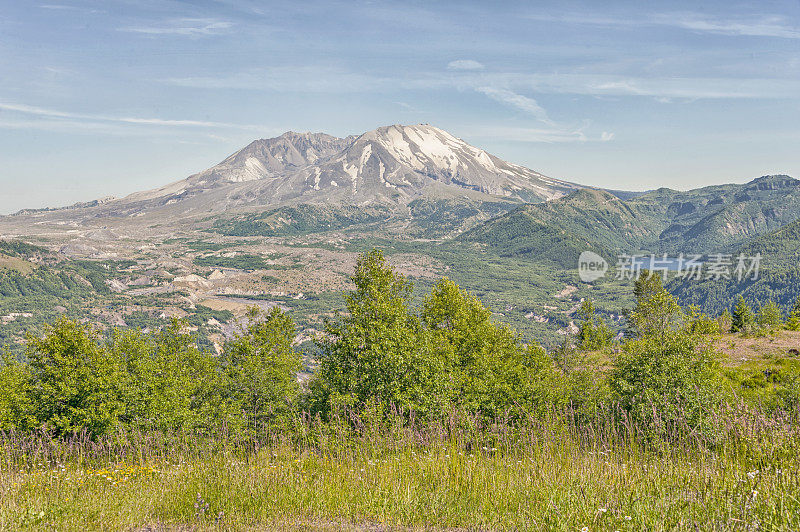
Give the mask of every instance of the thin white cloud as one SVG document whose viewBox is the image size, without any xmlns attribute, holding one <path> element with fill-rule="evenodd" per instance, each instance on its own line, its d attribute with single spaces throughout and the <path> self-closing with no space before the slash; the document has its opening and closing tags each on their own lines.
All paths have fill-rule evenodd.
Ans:
<svg viewBox="0 0 800 532">
<path fill-rule="evenodd" d="M 461 59 L 452 61 L 447 64 L 447 70 L 465 70 L 467 71 L 482 70 L 486 67 L 481 63 L 471 59 Z"/>
<path fill-rule="evenodd" d="M 516 93 L 508 89 L 491 87 L 478 87 L 476 90 L 496 101 L 516 108 L 534 117 L 538 120 L 546 124 L 553 125 L 553 122 L 549 118 L 546 111 L 533 99 Z"/>
<path fill-rule="evenodd" d="M 745 19 L 720 18 L 694 12 L 670 12 L 653 14 L 641 17 L 614 17 L 605 15 L 588 13 L 578 13 L 561 15 L 531 14 L 526 18 L 546 22 L 557 22 L 571 24 L 619 27 L 633 27 L 660 26 L 677 28 L 696 32 L 737 36 L 754 36 L 793 39 L 800 39 L 800 27 L 792 24 L 783 17 L 772 15 L 750 16 Z"/>
<path fill-rule="evenodd" d="M 570 131 L 558 129 L 491 126 L 478 128 L 473 132 L 464 132 L 460 134 L 472 139 L 532 143 L 573 143 L 596 142 L 607 142 L 613 139 L 613 134 L 605 132 L 600 136 L 593 136 L 587 135 L 583 128 Z"/>
<path fill-rule="evenodd" d="M 497 135 L 506 140 L 512 140 L 526 142 L 544 142 L 549 143 L 566 142 L 611 141 L 614 137 L 614 133 L 604 132 L 598 137 L 591 137 L 586 134 L 586 130 L 590 125 L 590 121 L 585 121 L 583 125 L 578 127 L 557 123 L 550 119 L 545 109 L 540 106 L 537 101 L 508 89 L 493 87 L 479 87 L 475 90 L 498 102 L 510 106 L 530 115 L 549 128 L 506 128 L 502 130 L 497 130 Z"/>
<path fill-rule="evenodd" d="M 640 77 L 609 74 L 556 73 L 533 73 L 508 72 L 474 76 L 463 75 L 459 79 L 450 78 L 450 82 L 454 87 L 465 88 L 486 86 L 503 87 L 511 90 L 547 94 L 574 94 L 592 96 L 637 96 L 667 99 L 692 100 L 701 99 L 788 99 L 797 100 L 800 96 L 800 80 L 785 78 L 709 78 L 687 77 Z"/>
<path fill-rule="evenodd" d="M 770 37 L 792 39 L 800 39 L 800 27 L 788 25 L 783 17 L 769 16 L 753 17 L 746 20 L 717 19 L 690 12 L 688 13 L 675 13 L 654 15 L 652 19 L 654 23 L 668 26 L 672 26 L 693 31 L 727 35 Z"/>
<path fill-rule="evenodd" d="M 35 116 L 50 120 L 57 119 L 68 119 L 73 124 L 77 121 L 84 124 L 99 123 L 105 122 L 109 123 L 171 127 L 225 128 L 247 130 L 263 130 L 264 128 L 259 126 L 210 121 L 188 120 L 178 120 L 149 117 L 119 117 L 103 115 L 67 112 L 22 104 L 4 103 L 0 101 L 0 111 L 5 111 Z M 24 124 L 29 122 L 20 122 Z"/>
<path fill-rule="evenodd" d="M 105 12 L 98 9 L 90 9 L 64 4 L 43 4 L 38 6 L 40 9 L 44 9 L 58 11 L 77 11 L 85 13 L 94 14 Z"/>
<path fill-rule="evenodd" d="M 228 21 L 223 20 L 199 18 L 183 18 L 170 20 L 158 25 L 146 26 L 137 26 L 118 28 L 121 31 L 151 35 L 172 35 L 196 37 L 215 35 L 226 33 L 233 27 L 233 23 Z"/>
</svg>

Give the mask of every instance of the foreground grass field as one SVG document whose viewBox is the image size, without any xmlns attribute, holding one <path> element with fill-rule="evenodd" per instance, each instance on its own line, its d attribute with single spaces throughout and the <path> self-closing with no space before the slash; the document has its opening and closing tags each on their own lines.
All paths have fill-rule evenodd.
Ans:
<svg viewBox="0 0 800 532">
<path fill-rule="evenodd" d="M 4 439 L 0 483 L 0 530 L 370 530 L 397 529 L 542 530 L 800 530 L 800 467 L 797 456 L 800 439 L 795 425 L 742 412 L 729 412 L 737 424 L 714 451 L 685 442 L 656 451 L 625 441 L 624 427 L 597 426 L 580 430 L 541 425 L 514 432 L 500 426 L 477 433 L 467 428 L 421 432 L 402 427 L 345 434 L 349 429 L 307 431 L 292 441 L 276 439 L 260 448 L 214 443 L 219 440 L 168 443 L 147 440 L 107 443 L 76 441 L 54 444 L 43 439 Z"/>
</svg>

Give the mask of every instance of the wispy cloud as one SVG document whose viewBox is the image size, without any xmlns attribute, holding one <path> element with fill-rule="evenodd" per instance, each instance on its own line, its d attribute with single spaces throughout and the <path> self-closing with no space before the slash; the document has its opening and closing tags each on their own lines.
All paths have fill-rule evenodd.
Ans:
<svg viewBox="0 0 800 532">
<path fill-rule="evenodd" d="M 483 70 L 486 66 L 476 60 L 468 59 L 461 59 L 452 61 L 447 64 L 447 70 L 464 70 L 468 71 L 473 70 Z"/>
<path fill-rule="evenodd" d="M 800 39 L 800 27 L 789 22 L 785 17 L 770 15 L 750 16 L 742 19 L 714 17 L 696 12 L 668 12 L 636 17 L 615 17 L 606 15 L 589 13 L 579 13 L 552 15 L 536 13 L 528 15 L 528 19 L 550 22 L 617 27 L 636 27 L 659 26 L 678 28 L 695 32 L 737 36 L 754 36 L 793 39 Z"/>
<path fill-rule="evenodd" d="M 726 99 L 800 99 L 800 80 L 794 79 L 671 77 L 649 77 L 608 74 L 503 72 L 477 76 L 464 76 L 451 80 L 454 86 L 478 88 L 482 86 L 503 87 L 513 91 L 543 94 L 571 94 L 593 96 L 631 96 L 650 97 L 664 101 L 669 100 Z"/>
<path fill-rule="evenodd" d="M 546 111 L 533 99 L 504 88 L 486 87 L 477 87 L 477 91 L 486 95 L 492 99 L 499 102 L 516 108 L 534 117 L 538 120 L 545 124 L 554 125 L 548 116 Z"/>
<path fill-rule="evenodd" d="M 203 18 L 181 18 L 179 19 L 172 19 L 156 25 L 142 26 L 134 26 L 119 28 L 120 32 L 121 31 L 150 35 L 172 35 L 196 37 L 215 35 L 226 33 L 235 25 L 231 22 L 223 20 Z"/>
<path fill-rule="evenodd" d="M 596 142 L 607 142 L 614 139 L 613 133 L 604 132 L 599 136 L 588 135 L 583 128 L 569 131 L 559 129 L 491 126 L 477 128 L 473 133 L 467 130 L 461 134 L 472 139 L 490 139 L 494 141 L 499 140 L 513 142 L 536 143 L 573 143 Z"/>
<path fill-rule="evenodd" d="M 67 11 L 80 12 L 94 14 L 105 12 L 103 10 L 91 8 L 86 8 L 65 4 L 43 4 L 38 6 L 41 10 L 42 9 L 57 11 Z"/>
<path fill-rule="evenodd" d="M 604 131 L 598 138 L 587 135 L 586 131 L 590 125 L 590 121 L 585 121 L 582 125 L 578 126 L 557 123 L 551 119 L 545 109 L 540 106 L 537 101 L 532 98 L 519 94 L 506 88 L 488 87 L 478 87 L 476 91 L 483 94 L 496 101 L 519 110 L 531 116 L 549 128 L 506 128 L 497 131 L 495 135 L 508 140 L 528 142 L 545 142 L 549 143 L 564 142 L 577 142 L 598 141 L 607 142 L 614 139 L 614 134 Z"/>
<path fill-rule="evenodd" d="M 771 37 L 793 39 L 800 39 L 800 28 L 787 23 L 784 17 L 770 16 L 753 17 L 746 20 L 717 19 L 691 12 L 679 13 L 659 14 L 652 17 L 653 23 L 668 26 L 672 26 L 698 32 L 702 32 L 727 35 L 754 36 Z"/>
<path fill-rule="evenodd" d="M 39 117 L 50 120 L 57 119 L 68 119 L 73 124 L 82 123 L 89 127 L 94 123 L 114 123 L 121 124 L 175 127 L 223 128 L 247 130 L 263 130 L 264 128 L 259 126 L 210 121 L 168 119 L 153 117 L 137 117 L 115 116 L 69 112 L 21 104 L 6 103 L 0 102 L 0 111 L 4 111 Z M 30 122 L 16 122 L 21 125 L 30 124 Z"/>
</svg>

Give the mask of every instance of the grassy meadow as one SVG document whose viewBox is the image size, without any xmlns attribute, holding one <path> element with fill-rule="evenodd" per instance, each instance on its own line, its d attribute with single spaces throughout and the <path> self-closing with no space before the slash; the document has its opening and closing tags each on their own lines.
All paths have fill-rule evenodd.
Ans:
<svg viewBox="0 0 800 532">
<path fill-rule="evenodd" d="M 579 426 L 568 422 L 568 416 L 514 426 L 503 423 L 483 426 L 477 419 L 457 417 L 436 426 L 415 427 L 401 421 L 372 424 L 351 418 L 340 423 L 321 424 L 297 419 L 293 430 L 276 434 L 258 444 L 240 444 L 228 438 L 184 438 L 129 434 L 94 442 L 79 436 L 58 442 L 43 434 L 3 439 L 0 478 L 0 529 L 7 530 L 408 530 L 797 530 L 800 526 L 800 469 L 797 456 L 800 440 L 796 420 L 776 414 L 765 415 L 740 405 L 719 414 L 718 425 L 723 432 L 714 447 L 686 436 L 651 447 L 642 444 L 635 432 L 614 421 Z"/>
</svg>

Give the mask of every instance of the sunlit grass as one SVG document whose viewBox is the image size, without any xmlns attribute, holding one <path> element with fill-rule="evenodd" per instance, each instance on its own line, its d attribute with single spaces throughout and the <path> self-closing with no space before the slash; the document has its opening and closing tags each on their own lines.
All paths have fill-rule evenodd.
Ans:
<svg viewBox="0 0 800 532">
<path fill-rule="evenodd" d="M 467 429 L 426 431 L 395 427 L 357 433 L 330 429 L 294 431 L 294 437 L 276 437 L 258 448 L 210 438 L 168 443 L 141 442 L 113 443 L 67 442 L 56 444 L 6 438 L 0 480 L 0 529 L 125 530 L 147 527 L 247 530 L 256 529 L 329 529 L 375 527 L 534 530 L 756 530 L 795 530 L 800 528 L 800 488 L 796 433 L 767 420 L 775 432 L 744 431 L 714 449 L 682 443 L 656 453 L 603 432 L 602 426 L 580 431 L 533 426 L 517 431 L 501 426 L 474 433 Z"/>
</svg>

